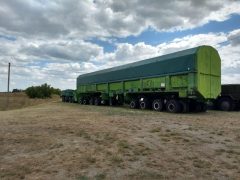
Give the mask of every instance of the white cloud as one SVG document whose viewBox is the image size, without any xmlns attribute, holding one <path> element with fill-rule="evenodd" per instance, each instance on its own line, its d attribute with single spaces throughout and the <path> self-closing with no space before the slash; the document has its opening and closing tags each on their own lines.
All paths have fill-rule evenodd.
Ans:
<svg viewBox="0 0 240 180">
<path fill-rule="evenodd" d="M 126 43 L 118 44 L 117 49 L 113 53 L 105 54 L 103 56 L 99 57 L 99 61 L 105 60 L 105 64 L 99 67 L 99 69 L 120 65 L 149 58 L 166 54 L 186 49 L 202 45 L 210 45 L 216 48 L 220 55 L 222 62 L 222 83 L 240 83 L 240 44 L 236 45 L 236 43 L 227 43 L 226 45 L 222 45 L 223 42 L 229 42 L 227 39 L 240 30 L 235 30 L 228 33 L 213 33 L 193 35 L 186 36 L 182 38 L 178 38 L 166 43 L 162 43 L 156 46 L 147 45 L 142 42 L 134 45 Z M 229 71 L 230 67 L 232 69 Z"/>
<path fill-rule="evenodd" d="M 12 79 L 15 84 L 13 87 L 24 88 L 33 84 L 33 82 L 39 84 L 46 82 L 55 86 L 63 89 L 67 87 L 75 88 L 75 83 L 76 77 L 80 74 L 116 66 L 157 56 L 170 53 L 189 48 L 207 44 L 217 48 L 222 59 L 222 66 L 223 74 L 222 82 L 227 83 L 240 82 L 240 51 L 239 53 L 240 44 L 232 43 L 231 42 L 223 46 L 221 43 L 227 41 L 229 37 L 233 36 L 239 32 L 239 30 L 235 30 L 228 33 L 213 33 L 193 35 L 189 35 L 182 38 L 177 38 L 169 42 L 162 43 L 156 46 L 148 45 L 143 42 L 135 44 L 123 43 L 117 44 L 116 51 L 109 53 L 104 53 L 102 48 L 90 43 L 80 42 L 74 50 L 73 45 L 75 43 L 58 42 L 39 43 L 38 41 L 29 43 L 37 49 L 41 46 L 45 46 L 44 50 L 41 48 L 35 52 L 30 48 L 26 48 L 26 46 L 30 46 L 26 41 L 22 40 L 22 42 L 27 44 L 21 46 L 19 43 L 9 41 L 8 46 L 9 46 L 17 51 L 21 57 L 29 58 L 30 57 L 35 59 L 34 63 L 38 62 L 40 64 L 28 64 L 31 60 L 24 59 L 24 61 L 17 60 L 13 61 L 12 74 Z M 65 47 L 60 50 L 66 53 L 69 51 L 69 58 L 67 61 L 61 57 L 58 57 L 52 54 L 48 54 L 46 50 L 50 47 L 58 49 L 61 44 L 63 43 Z M 1 80 L 6 79 L 7 67 L 7 63 L 6 59 L 1 59 L 1 64 L 5 65 L 0 67 L 0 72 L 5 76 L 1 76 Z M 48 57 L 51 61 L 41 65 L 41 57 Z M 85 58 L 81 59 L 81 55 L 78 50 L 78 45 L 83 48 L 79 51 L 85 54 Z M 13 47 L 15 43 L 17 47 Z M 1 87 L 1 91 L 5 88 Z M 80 60 L 77 60 L 80 55 Z M 88 49 L 85 52 L 84 49 Z"/>
<path fill-rule="evenodd" d="M 240 5 L 239 1 L 230 0 L 226 2 L 225 0 L 186 0 L 182 1 L 176 0 L 169 1 L 161 0 L 148 0 L 150 1 L 138 0 L 131 1 L 125 0 L 120 1 L 108 0 L 88 0 L 84 1 L 74 0 L 54 0 L 50 1 L 44 0 L 39 1 L 35 0 L 9 0 L 0 2 L 0 92 L 6 89 L 2 84 L 6 84 L 7 75 L 7 66 L 8 62 L 12 62 L 12 88 L 24 88 L 31 85 L 44 83 L 46 82 L 56 87 L 65 88 L 75 88 L 75 80 L 78 75 L 84 73 L 128 63 L 204 44 L 212 45 L 217 48 L 223 60 L 222 66 L 224 75 L 223 82 L 235 82 L 239 81 L 240 57 L 239 51 L 240 41 L 239 37 L 240 33 L 239 29 L 226 33 L 214 33 L 194 35 L 190 35 L 154 46 L 141 42 L 136 44 L 124 43 L 117 43 L 116 38 L 139 34 L 143 31 L 150 27 L 158 31 L 173 31 L 194 28 L 212 21 L 223 21 L 229 18 L 233 13 L 240 14 Z M 96 38 L 111 43 L 116 44 L 116 49 L 112 52 L 104 52 L 103 47 L 87 41 L 87 40 Z M 231 79 L 231 74 L 229 68 L 234 68 L 233 78 Z M 228 40 L 229 44 L 220 44 L 218 43 Z"/>
<path fill-rule="evenodd" d="M 239 84 L 240 80 L 240 73 L 235 74 L 231 73 L 232 74 L 224 74 L 222 77 L 222 83 L 225 84 Z"/>
<path fill-rule="evenodd" d="M 117 64 L 123 64 L 135 61 L 143 60 L 148 58 L 162 55 L 190 48 L 202 45 L 210 45 L 216 48 L 220 51 L 225 60 L 230 55 L 233 50 L 234 49 L 227 49 L 228 46 L 220 46 L 219 42 L 220 43 L 227 41 L 229 35 L 225 33 L 209 33 L 207 34 L 189 35 L 182 38 L 177 38 L 171 41 L 159 44 L 155 46 L 144 44 L 146 43 L 142 42 L 132 45 L 134 44 L 125 43 L 117 44 L 117 47 L 115 51 L 111 53 L 105 53 L 104 55 L 96 57 L 96 59 L 100 61 L 100 62 L 104 60 L 105 62 L 109 64 L 117 62 Z M 238 53 L 237 50 L 236 53 Z"/>
<path fill-rule="evenodd" d="M 47 41 L 36 41 L 32 43 L 28 43 L 23 46 L 25 47 L 21 49 L 20 53 L 23 53 L 29 56 L 41 57 L 42 58 L 53 60 L 78 61 L 87 61 L 91 59 L 91 58 L 99 55 L 103 53 L 103 48 L 95 44 L 78 40 L 52 40 Z"/>
<path fill-rule="evenodd" d="M 233 45 L 239 45 L 240 43 L 240 29 L 237 29 L 235 30 L 230 33 L 229 32 L 228 39 L 231 43 Z"/>
<path fill-rule="evenodd" d="M 48 1 L 26 0 L 9 0 L 0 2 L 0 32 L 7 34 L 13 34 L 17 36 L 23 36 L 29 38 L 41 37 L 50 39 L 68 37 L 84 39 L 91 37 L 125 37 L 131 35 L 137 35 L 149 27 L 151 27 L 159 31 L 169 31 L 193 28 L 207 23 L 210 21 L 222 21 L 227 19 L 231 14 L 235 13 L 240 14 L 240 5 L 239 1 L 231 0 L 227 1 L 223 0 L 186 0 L 182 1 L 176 0 L 167 1 L 163 0 L 136 0 L 132 1 L 126 0 L 117 1 L 109 0 L 86 0 L 82 1 L 76 0 L 56 0 Z"/>
</svg>

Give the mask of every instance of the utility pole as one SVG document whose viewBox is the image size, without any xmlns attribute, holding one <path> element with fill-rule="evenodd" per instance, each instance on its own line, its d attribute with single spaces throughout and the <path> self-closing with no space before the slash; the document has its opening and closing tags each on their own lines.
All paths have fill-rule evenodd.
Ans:
<svg viewBox="0 0 240 180">
<path fill-rule="evenodd" d="M 10 81 L 10 71 L 11 63 L 9 63 L 8 66 L 8 86 L 7 91 L 9 94 Z"/>
</svg>

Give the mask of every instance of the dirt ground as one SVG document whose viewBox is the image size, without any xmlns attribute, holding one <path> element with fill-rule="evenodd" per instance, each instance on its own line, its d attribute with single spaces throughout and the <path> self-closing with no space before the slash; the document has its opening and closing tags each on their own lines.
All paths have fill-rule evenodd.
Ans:
<svg viewBox="0 0 240 180">
<path fill-rule="evenodd" d="M 0 179 L 85 179 L 239 179 L 240 175 L 240 112 L 226 112 L 210 111 L 206 113 L 190 114 L 172 114 L 160 112 L 133 110 L 123 107 L 100 107 L 54 102 L 8 111 L 0 111 Z"/>
</svg>

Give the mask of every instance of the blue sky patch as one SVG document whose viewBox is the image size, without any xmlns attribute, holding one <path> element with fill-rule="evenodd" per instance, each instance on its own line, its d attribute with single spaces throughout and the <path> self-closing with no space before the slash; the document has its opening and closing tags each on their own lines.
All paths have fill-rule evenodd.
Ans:
<svg viewBox="0 0 240 180">
<path fill-rule="evenodd" d="M 145 42 L 143 43 L 155 46 L 162 43 L 171 41 L 176 38 L 182 38 L 188 35 L 195 35 L 200 34 L 215 33 L 222 32 L 226 33 L 235 29 L 236 29 L 240 28 L 240 23 L 236 23 L 240 21 L 240 15 L 236 14 L 232 14 L 230 18 L 225 21 L 211 21 L 208 23 L 202 26 L 195 28 L 187 30 L 170 32 L 159 32 L 150 27 L 139 35 L 138 36 L 134 36 L 132 35 L 125 38 L 114 38 L 115 41 L 111 42 L 103 41 L 99 39 L 95 38 L 88 41 L 94 43 L 104 48 L 104 52 L 113 52 L 116 48 L 115 42 L 116 43 L 125 43 L 136 44 L 140 42 Z M 225 44 L 229 42 L 223 42 L 222 46 L 223 45 L 227 45 Z"/>
<path fill-rule="evenodd" d="M 11 41 L 16 41 L 17 39 L 17 38 L 13 36 L 3 35 L 0 34 L 0 38 L 1 38 Z"/>
</svg>

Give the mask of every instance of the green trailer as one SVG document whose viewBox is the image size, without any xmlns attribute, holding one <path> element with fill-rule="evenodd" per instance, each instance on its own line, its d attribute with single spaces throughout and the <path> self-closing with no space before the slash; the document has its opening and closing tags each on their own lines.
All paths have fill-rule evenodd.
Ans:
<svg viewBox="0 0 240 180">
<path fill-rule="evenodd" d="M 70 89 L 66 89 L 66 90 L 61 91 L 60 98 L 61 96 L 62 102 L 72 102 L 70 103 L 76 102 L 76 94 L 75 90 Z"/>
<path fill-rule="evenodd" d="M 170 112 L 206 111 L 206 106 L 205 102 L 208 100 L 214 99 L 219 96 L 221 89 L 221 61 L 217 50 L 210 46 L 201 46 L 194 48 L 185 50 L 129 64 L 99 71 L 81 75 L 77 79 L 77 84 L 76 97 L 79 103 L 83 104 L 100 105 L 116 105 L 129 104 L 130 108 L 152 109 L 158 111 L 166 110 Z"/>
</svg>

